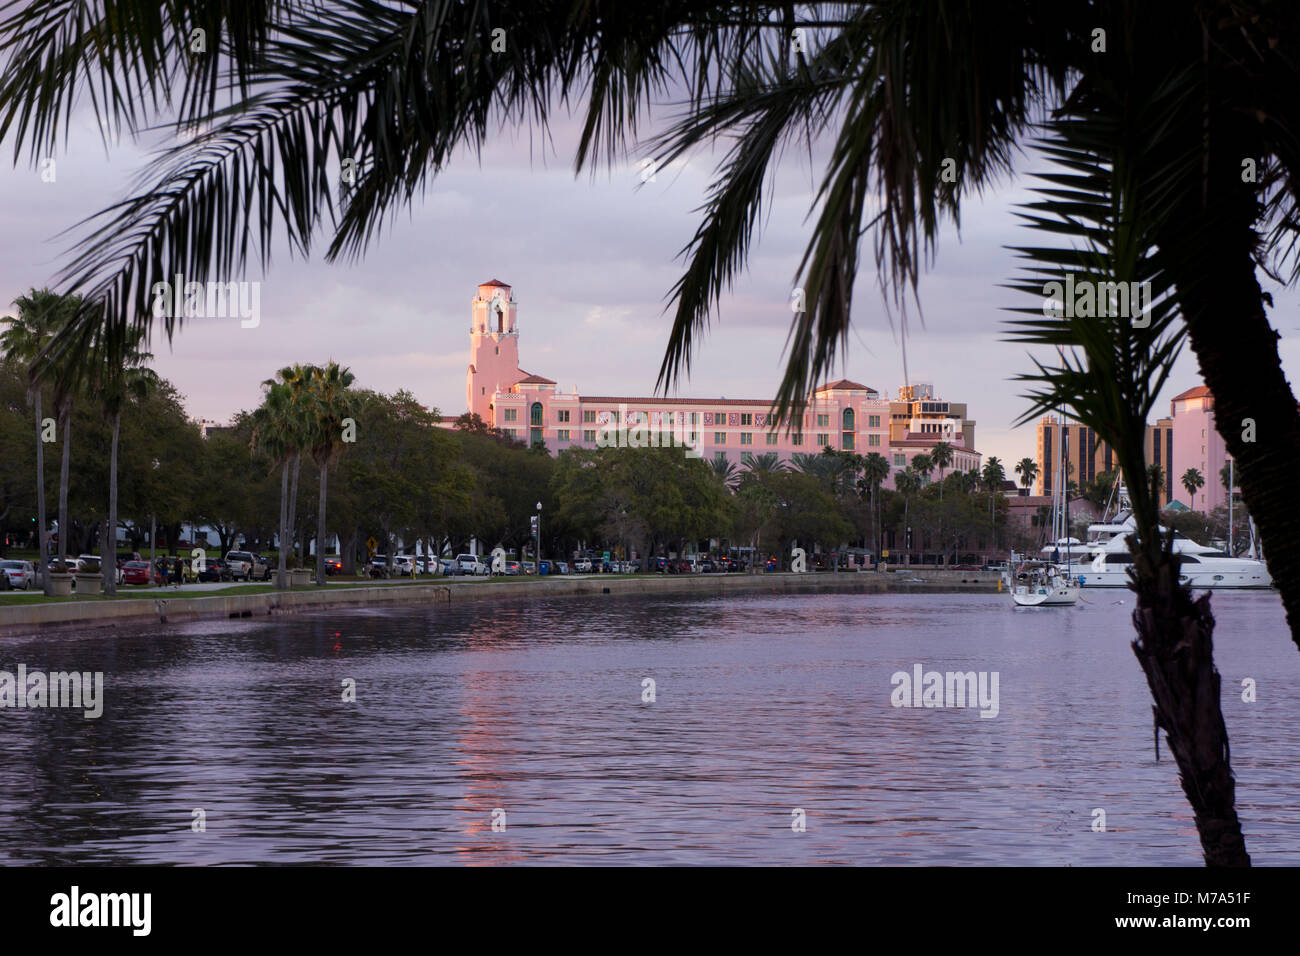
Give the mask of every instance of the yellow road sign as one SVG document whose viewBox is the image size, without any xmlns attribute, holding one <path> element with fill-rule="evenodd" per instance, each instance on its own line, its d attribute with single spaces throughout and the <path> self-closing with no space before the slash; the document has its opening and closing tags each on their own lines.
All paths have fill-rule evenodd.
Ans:
<svg viewBox="0 0 1300 956">
<path fill-rule="evenodd" d="M 366 540 L 366 544 L 369 551 L 373 554 L 378 545 L 378 541 L 372 536 Z"/>
</svg>

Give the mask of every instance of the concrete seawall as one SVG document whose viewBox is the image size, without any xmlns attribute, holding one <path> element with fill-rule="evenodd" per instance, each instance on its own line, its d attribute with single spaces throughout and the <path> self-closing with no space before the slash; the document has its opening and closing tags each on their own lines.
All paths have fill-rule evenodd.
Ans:
<svg viewBox="0 0 1300 956">
<path fill-rule="evenodd" d="M 200 619 L 245 618 L 291 613 L 308 613 L 319 609 L 388 605 L 459 604 L 468 602 L 529 600 L 562 596 L 673 594 L 696 594 L 707 597 L 729 593 L 908 592 L 997 591 L 997 575 L 992 572 L 966 572 L 919 569 L 913 574 L 878 574 L 873 572 L 679 575 L 628 578 L 600 576 L 540 579 L 451 580 L 397 585 L 318 588 L 311 587 L 283 592 L 184 598 L 168 597 L 31 604 L 5 606 L 0 600 L 0 636 L 28 634 L 69 627 L 84 629 L 157 621 L 174 622 Z"/>
</svg>

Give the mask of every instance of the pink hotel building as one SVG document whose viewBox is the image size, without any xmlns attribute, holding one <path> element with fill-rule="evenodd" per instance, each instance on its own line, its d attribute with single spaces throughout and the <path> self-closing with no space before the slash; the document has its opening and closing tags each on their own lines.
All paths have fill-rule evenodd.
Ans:
<svg viewBox="0 0 1300 956">
<path fill-rule="evenodd" d="M 931 385 L 904 387 L 895 401 L 860 383 L 842 380 L 824 385 L 815 390 L 804 415 L 802 435 L 789 432 L 772 417 L 768 400 L 588 396 L 559 391 L 556 382 L 520 369 L 516 299 L 510 286 L 495 279 L 480 285 L 472 302 L 471 359 L 467 375 L 466 407 L 487 423 L 531 444 L 542 441 L 553 454 L 570 447 L 597 448 L 599 431 L 638 422 L 652 429 L 678 430 L 707 461 L 723 458 L 740 467 L 753 455 L 776 453 L 784 462 L 797 453 L 820 453 L 825 446 L 861 453 L 880 452 L 890 463 L 892 472 L 904 469 L 915 455 L 928 452 L 939 440 L 952 445 L 955 459 L 947 471 L 980 468 L 981 456 L 974 449 L 974 422 L 966 418 L 966 406 L 934 399 Z M 444 415 L 441 424 L 450 428 L 456 417 Z"/>
</svg>

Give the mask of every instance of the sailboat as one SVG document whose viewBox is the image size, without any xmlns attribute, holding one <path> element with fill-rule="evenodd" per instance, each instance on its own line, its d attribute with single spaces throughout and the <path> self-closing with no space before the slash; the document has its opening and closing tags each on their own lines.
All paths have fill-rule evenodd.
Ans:
<svg viewBox="0 0 1300 956">
<path fill-rule="evenodd" d="M 1059 549 L 1064 545 L 1065 569 L 1069 568 L 1071 544 L 1081 544 L 1068 535 L 1068 502 L 1066 482 L 1058 479 L 1053 490 L 1052 523 L 1053 545 L 1049 546 L 1053 552 L 1052 560 L 1030 561 L 1012 551 L 1004 579 L 1014 605 L 1019 607 L 1072 606 L 1077 603 L 1082 584 L 1059 567 Z M 1056 461 L 1063 464 L 1064 448 L 1063 427 L 1058 427 L 1057 433 L 1058 447 Z M 1066 468 L 1060 467 L 1060 475 L 1066 474 Z"/>
</svg>

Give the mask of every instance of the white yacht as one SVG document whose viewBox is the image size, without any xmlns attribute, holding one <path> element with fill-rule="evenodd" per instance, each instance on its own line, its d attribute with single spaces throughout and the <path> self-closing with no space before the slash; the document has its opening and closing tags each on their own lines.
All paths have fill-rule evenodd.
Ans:
<svg viewBox="0 0 1300 956">
<path fill-rule="evenodd" d="M 1136 530 L 1136 525 L 1130 513 L 1122 513 L 1114 519 L 1089 526 L 1090 539 L 1077 559 L 1072 553 L 1068 567 L 1061 565 L 1067 579 L 1079 579 L 1084 587 L 1126 587 L 1130 581 L 1128 571 L 1133 560 L 1128 547 L 1128 536 Z M 1263 561 L 1249 558 L 1236 558 L 1214 548 L 1198 544 L 1180 532 L 1173 531 L 1173 551 L 1180 559 L 1180 582 L 1192 588 L 1268 588 L 1272 586 L 1272 579 Z M 1170 533 L 1163 525 L 1160 529 L 1162 539 Z"/>
</svg>

